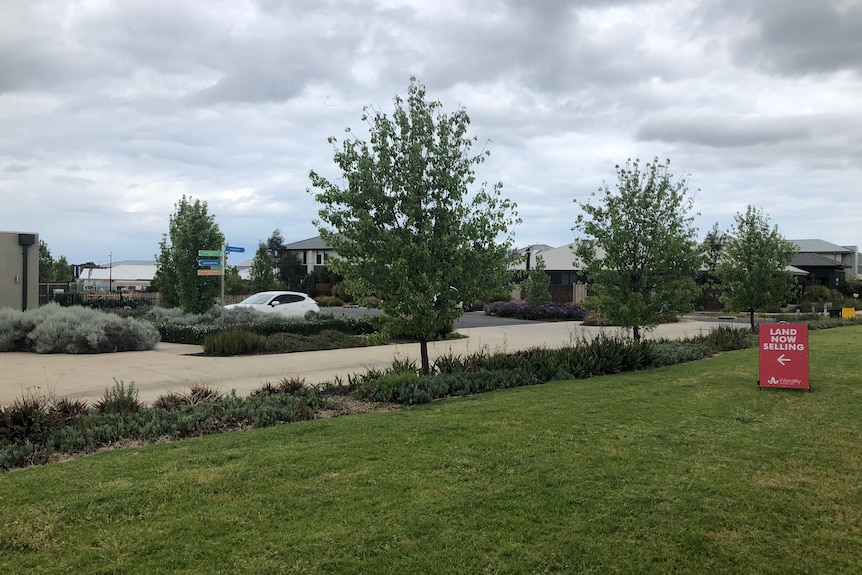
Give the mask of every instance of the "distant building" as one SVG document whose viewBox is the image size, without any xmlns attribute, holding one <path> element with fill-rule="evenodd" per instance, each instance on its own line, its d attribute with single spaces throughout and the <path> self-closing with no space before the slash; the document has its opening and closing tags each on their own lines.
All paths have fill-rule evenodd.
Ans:
<svg viewBox="0 0 862 575">
<path fill-rule="evenodd" d="M 314 237 L 284 245 L 283 251 L 292 254 L 296 257 L 299 264 L 305 267 L 305 272 L 309 275 L 317 271 L 321 271 L 325 268 L 327 260 L 335 254 L 334 249 L 326 245 L 319 235 Z"/>
<path fill-rule="evenodd" d="M 805 239 L 801 240 L 791 240 L 797 247 L 799 251 L 791 262 L 792 266 L 807 272 L 809 281 L 824 285 L 830 288 L 835 288 L 840 280 L 854 280 L 859 272 L 859 252 L 857 246 L 842 246 L 818 239 Z"/>
</svg>

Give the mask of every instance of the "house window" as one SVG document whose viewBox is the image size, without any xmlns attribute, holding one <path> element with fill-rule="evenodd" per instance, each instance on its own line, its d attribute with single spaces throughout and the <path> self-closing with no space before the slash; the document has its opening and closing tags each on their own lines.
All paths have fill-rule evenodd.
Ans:
<svg viewBox="0 0 862 575">
<path fill-rule="evenodd" d="M 319 265 L 324 265 L 326 261 L 326 255 L 327 255 L 325 251 L 317 251 L 316 256 L 316 264 Z"/>
</svg>

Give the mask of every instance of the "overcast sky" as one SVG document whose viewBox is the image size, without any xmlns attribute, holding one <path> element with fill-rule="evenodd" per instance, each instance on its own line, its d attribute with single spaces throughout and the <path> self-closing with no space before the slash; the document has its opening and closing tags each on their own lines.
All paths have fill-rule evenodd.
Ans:
<svg viewBox="0 0 862 575">
<path fill-rule="evenodd" d="M 390 113 L 394 95 L 405 94 L 412 74 L 449 113 L 463 106 L 471 117 L 471 131 L 492 153 L 478 174 L 480 181 L 503 182 L 504 194 L 517 203 L 522 222 L 514 232 L 517 245 L 570 243 L 578 211 L 573 199 L 586 200 L 604 182 L 615 184 L 614 165 L 630 158 L 669 158 L 674 175 L 688 177 L 701 238 L 716 221 L 725 230 L 748 204 L 762 208 L 788 239 L 818 238 L 842 245 L 862 244 L 862 0 L 351 0 L 0 0 L 0 230 L 38 232 L 56 258 L 64 254 L 71 263 L 153 258 L 176 202 L 183 194 L 205 201 L 229 243 L 251 252 L 278 227 L 287 243 L 314 236 L 318 206 L 309 191 L 309 170 L 337 178 L 328 136 L 341 137 L 346 127 L 362 130 L 361 109 L 370 104 Z"/>
</svg>

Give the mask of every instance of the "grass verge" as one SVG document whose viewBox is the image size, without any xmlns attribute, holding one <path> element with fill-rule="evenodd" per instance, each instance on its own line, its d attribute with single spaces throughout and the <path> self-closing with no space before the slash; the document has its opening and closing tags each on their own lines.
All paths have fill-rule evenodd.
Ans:
<svg viewBox="0 0 862 575">
<path fill-rule="evenodd" d="M 440 402 L 401 411 L 315 421 L 96 454 L 66 462 L 0 475 L 0 573 L 669 573 L 856 573 L 862 556 L 862 429 L 862 382 L 858 366 L 862 327 L 811 332 L 811 392 L 757 389 L 757 350 L 726 353 L 703 361 L 654 370 L 541 385 Z"/>
</svg>

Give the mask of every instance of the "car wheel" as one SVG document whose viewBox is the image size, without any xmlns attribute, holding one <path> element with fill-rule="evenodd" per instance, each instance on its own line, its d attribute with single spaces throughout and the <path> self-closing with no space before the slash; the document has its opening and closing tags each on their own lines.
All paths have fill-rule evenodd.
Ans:
<svg viewBox="0 0 862 575">
<path fill-rule="evenodd" d="M 462 307 L 464 312 L 469 312 L 473 311 L 473 309 L 472 304 L 468 303 L 469 302 L 464 302 L 462 305 Z"/>
<path fill-rule="evenodd" d="M 304 316 L 305 320 L 315 320 L 318 316 L 317 312 L 310 310 L 306 312 Z"/>
</svg>

